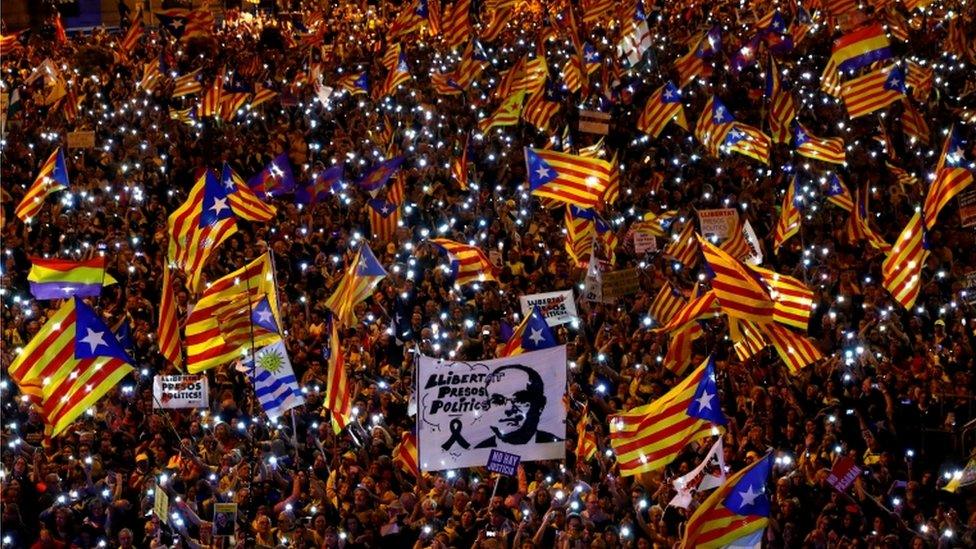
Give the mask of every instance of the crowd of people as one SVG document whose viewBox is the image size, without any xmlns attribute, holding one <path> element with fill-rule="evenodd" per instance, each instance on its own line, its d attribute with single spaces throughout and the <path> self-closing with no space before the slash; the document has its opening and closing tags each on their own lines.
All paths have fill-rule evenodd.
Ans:
<svg viewBox="0 0 976 549">
<path fill-rule="evenodd" d="M 499 104 L 490 95 L 502 72 L 545 40 L 550 82 L 557 82 L 571 46 L 561 2 L 523 2 L 498 37 L 482 44 L 490 66 L 463 95 L 440 95 L 430 74 L 456 65 L 458 54 L 417 33 L 400 41 L 412 77 L 388 97 L 344 93 L 334 84 L 342 75 L 365 70 L 373 87 L 384 81 L 388 28 L 403 6 L 365 2 L 303 2 L 293 15 L 226 10 L 208 36 L 181 41 L 152 25 L 128 57 L 113 55 L 124 30 L 71 33 L 62 43 L 52 27 L 34 29 L 2 52 L 3 92 L 19 91 L 19 104 L 5 117 L 3 152 L 2 301 L 2 547 L 367 547 L 480 548 L 674 547 L 704 493 L 696 494 L 688 509 L 672 505 L 673 479 L 696 467 L 712 442 L 689 444 L 664 471 L 621 477 L 608 438 L 608 417 L 658 398 L 682 379 L 660 365 L 672 340 L 647 319 L 651 302 L 666 282 L 687 293 L 705 277 L 658 251 L 636 254 L 627 229 L 645 214 L 676 210 L 667 232 L 676 234 L 703 209 L 736 207 L 762 240 L 765 267 L 804 280 L 815 293 L 808 333 L 825 359 L 791 374 L 771 347 L 742 362 L 733 350 L 723 317 L 705 320 L 689 364 L 716 357 L 721 407 L 730 421 L 723 437 L 725 465 L 734 472 L 772 451 L 777 461 L 767 488 L 772 509 L 762 542 L 770 547 L 963 547 L 976 545 L 976 502 L 966 467 L 973 446 L 974 366 L 976 231 L 962 224 L 954 201 L 937 220 L 916 306 L 906 311 L 882 286 L 882 254 L 847 237 L 845 211 L 827 203 L 819 178 L 831 166 L 795 157 L 789 145 L 775 145 L 768 166 L 741 155 L 710 156 L 690 133 L 671 123 L 658 139 L 647 139 L 635 126 L 646 98 L 670 78 L 691 37 L 718 24 L 724 36 L 706 74 L 682 88 L 691 125 L 712 92 L 741 120 L 761 126 L 764 114 L 762 62 L 734 72 L 728 64 L 753 21 L 776 3 L 642 2 L 654 43 L 640 67 L 621 71 L 617 48 L 624 24 L 580 22 L 581 36 L 602 57 L 584 92 L 564 93 L 547 132 L 523 122 L 478 133 L 477 122 Z M 264 416 L 247 376 L 232 363 L 209 371 L 209 410 L 158 410 L 152 398 L 152 376 L 180 372 L 159 353 L 156 331 L 167 246 L 167 216 L 183 202 L 200 169 L 228 163 L 246 178 L 285 152 L 300 183 L 333 164 L 344 164 L 347 185 L 310 206 L 276 196 L 277 218 L 267 223 L 238 221 L 239 231 L 216 249 L 203 271 L 211 281 L 273 250 L 286 347 L 307 403 L 273 423 Z M 579 319 L 554 330 L 568 357 L 566 459 L 523 463 L 513 478 L 473 469 L 411 475 L 390 454 L 415 421 L 410 405 L 416 354 L 472 360 L 496 358 L 520 313 L 519 295 L 568 289 L 577 292 Z M 953 124 L 974 157 L 972 58 L 952 58 L 943 48 L 946 15 L 956 3 L 935 1 L 922 16 L 892 5 L 910 21 L 907 41 L 892 41 L 897 55 L 936 68 L 935 90 L 920 107 L 933 135 L 928 144 L 902 138 L 898 103 L 881 115 L 850 120 L 842 103 L 821 92 L 819 78 L 841 26 L 819 2 L 802 2 L 817 25 L 778 65 L 802 104 L 800 117 L 814 134 L 843 137 L 848 148 L 843 180 L 870 193 L 870 223 L 890 243 L 922 200 L 946 130 Z M 78 259 L 102 253 L 115 280 L 90 302 L 109 326 L 129 325 L 135 371 L 58 437 L 45 437 L 45 422 L 6 374 L 8 365 L 58 305 L 30 297 L 27 278 L 32 256 Z M 527 192 L 523 146 L 577 151 L 601 140 L 605 159 L 616 154 L 621 174 L 621 196 L 601 213 L 619 237 L 613 269 L 636 268 L 640 289 L 609 304 L 579 298 L 586 269 L 565 251 L 564 208 L 547 208 Z M 199 69 L 204 88 L 222 68 L 257 67 L 250 79 L 278 93 L 277 98 L 227 121 L 172 116 L 198 102 L 198 95 L 173 99 L 171 77 L 148 93 L 138 88 L 145 62 L 162 57 L 180 75 Z M 405 155 L 402 219 L 392 240 L 373 238 L 363 192 L 353 182 L 387 154 L 386 127 L 394 147 Z M 359 246 L 368 244 L 389 274 L 341 333 L 341 349 L 328 349 L 330 311 L 325 305 Z M 12 214 L 41 163 L 71 130 L 94 130 L 96 147 L 67 150 L 70 190 L 51 196 L 36 218 L 25 224 Z M 433 236 L 500 251 L 498 281 L 455 287 Z M 353 388 L 355 423 L 336 435 L 322 403 L 329 353 L 342 353 Z M 801 233 L 773 254 L 771 238 L 788 178 L 797 170 L 808 179 Z M 45 101 L 44 78 L 23 84 L 47 58 L 65 73 L 81 105 L 72 123 Z M 577 459 L 575 428 L 585 404 L 592 416 L 599 450 L 591 460 Z M 864 472 L 842 492 L 827 482 L 832 466 L 847 456 Z M 579 131 L 579 107 L 612 115 L 606 137 Z M 460 187 L 448 170 L 470 132 L 470 186 Z M 287 38 L 308 26 L 325 29 L 321 44 L 301 48 Z M 176 314 L 183 320 L 197 297 L 179 285 Z M 906 185 L 885 168 L 894 159 L 918 181 Z M 962 7 L 960 29 L 976 37 L 973 14 Z M 153 512 L 161 490 L 169 497 L 168 517 Z M 879 19 L 886 2 L 868 2 L 863 13 Z M 236 515 L 215 510 L 224 503 L 237 503 Z M 325 101 L 316 83 L 336 88 Z M 799 1 L 779 8 L 795 15 Z M 879 142 L 879 123 L 891 139 Z"/>
</svg>

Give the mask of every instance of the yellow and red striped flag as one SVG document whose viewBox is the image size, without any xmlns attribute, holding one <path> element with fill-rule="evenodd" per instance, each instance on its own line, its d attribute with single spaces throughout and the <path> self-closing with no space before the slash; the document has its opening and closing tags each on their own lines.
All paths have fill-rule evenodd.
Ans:
<svg viewBox="0 0 976 549">
<path fill-rule="evenodd" d="M 654 92 L 647 102 L 637 121 L 637 128 L 652 137 L 657 138 L 669 122 L 673 120 L 682 128 L 688 129 L 681 100 L 681 91 L 670 81 Z"/>
<path fill-rule="evenodd" d="M 128 57 L 136 47 L 144 32 L 141 9 L 131 21 L 130 26 L 125 35 L 119 44 L 119 48 L 124 57 Z"/>
<path fill-rule="evenodd" d="M 250 355 L 253 350 L 280 340 L 279 332 L 271 330 L 255 330 L 252 349 L 251 327 L 261 325 L 255 321 L 251 313 L 255 304 L 266 302 L 276 326 L 282 325 L 277 319 L 278 307 L 271 255 L 265 253 L 250 263 L 216 280 L 206 288 L 187 316 L 184 342 L 186 349 L 187 371 L 194 373 L 221 366 Z"/>
<path fill-rule="evenodd" d="M 657 471 L 668 465 L 688 443 L 701 438 L 721 435 L 727 422 L 721 410 L 715 377 L 715 367 L 713 358 L 709 357 L 687 377 L 656 401 L 613 416 L 609 420 L 609 433 L 611 445 L 616 455 L 621 476 L 631 476 L 641 473 Z"/>
<path fill-rule="evenodd" d="M 225 188 L 218 182 L 214 173 L 208 168 L 192 188 L 185 202 L 168 217 L 169 240 L 168 259 L 187 275 L 189 290 L 194 291 L 199 289 L 204 264 L 217 246 L 237 231 L 236 219 L 228 202 L 229 198 Z"/>
<path fill-rule="evenodd" d="M 338 333 L 338 320 L 334 318 L 331 323 L 330 344 L 330 350 L 326 386 L 323 407 L 331 412 L 331 419 L 334 432 L 338 433 L 352 421 L 352 392 L 345 366 L 345 354 Z"/>
<path fill-rule="evenodd" d="M 796 189 L 796 178 L 794 177 L 791 181 L 784 196 L 781 206 L 780 215 L 774 230 L 774 253 L 778 253 L 778 249 L 790 238 L 798 233 L 801 223 L 801 216 L 797 206 Z"/>
<path fill-rule="evenodd" d="M 735 121 L 725 106 L 714 94 L 707 101 L 695 127 L 695 135 L 705 148 L 714 156 L 718 156 L 719 148 L 725 143 L 726 137 L 733 128 Z"/>
<path fill-rule="evenodd" d="M 770 504 L 766 484 L 772 470 L 772 454 L 770 453 L 749 466 L 729 477 L 718 489 L 711 493 L 689 518 L 680 549 L 716 549 L 720 547 L 750 547 L 761 544 L 762 530 L 769 524 Z"/>
<path fill-rule="evenodd" d="M 855 118 L 872 113 L 904 98 L 906 89 L 905 84 L 904 70 L 896 65 L 891 65 L 873 71 L 844 83 L 842 87 L 841 94 L 850 118 Z"/>
<path fill-rule="evenodd" d="M 263 201 L 250 187 L 242 177 L 233 170 L 229 164 L 225 163 L 222 168 L 221 183 L 226 190 L 231 209 L 236 216 L 249 221 L 268 221 L 273 220 L 277 212 L 276 207 Z"/>
<path fill-rule="evenodd" d="M 838 69 L 836 61 L 832 56 L 827 62 L 821 76 L 821 82 L 820 89 L 824 92 L 836 98 L 841 98 L 843 90 L 840 73 Z"/>
<path fill-rule="evenodd" d="M 387 47 L 381 60 L 381 65 L 389 71 L 395 70 L 400 58 L 402 48 L 400 43 L 390 43 Z"/>
<path fill-rule="evenodd" d="M 46 424 L 46 434 L 53 437 L 64 431 L 77 418 L 88 410 L 124 377 L 134 370 L 131 360 L 97 313 L 76 296 L 65 301 L 13 360 L 8 369 L 9 374 L 21 390 L 33 403 Z"/>
<path fill-rule="evenodd" d="M 165 76 L 162 71 L 160 66 L 160 62 L 156 60 L 149 60 L 143 67 L 143 74 L 142 78 L 137 85 L 138 88 L 147 92 L 152 92 L 156 86 Z"/>
<path fill-rule="evenodd" d="M 211 116 L 219 116 L 222 99 L 223 87 L 223 79 L 224 69 L 215 77 L 214 81 L 203 96 L 201 102 L 201 106 L 197 114 L 202 117 Z"/>
<path fill-rule="evenodd" d="M 277 92 L 258 83 L 255 86 L 255 91 L 251 99 L 250 104 L 251 109 L 254 109 L 260 105 L 275 98 L 278 94 Z"/>
<path fill-rule="evenodd" d="M 696 78 L 704 73 L 704 60 L 698 53 L 701 42 L 706 39 L 707 33 L 703 33 L 699 39 L 693 44 L 688 53 L 676 60 L 673 66 L 679 75 L 678 86 L 683 87 L 692 82 Z"/>
<path fill-rule="evenodd" d="M 882 264 L 883 285 L 891 294 L 894 299 L 906 309 L 913 307 L 921 288 L 921 279 L 922 271 L 929 253 L 927 245 L 922 212 L 916 212 L 899 235 Z"/>
<path fill-rule="evenodd" d="M 517 124 L 521 115 L 523 102 L 525 95 L 525 91 L 517 91 L 504 100 L 498 107 L 492 115 L 479 121 L 478 125 L 479 129 L 482 133 L 486 133 L 492 128 L 498 126 L 511 126 Z"/>
<path fill-rule="evenodd" d="M 227 93 L 222 95 L 220 104 L 218 110 L 222 119 L 229 122 L 232 121 L 240 115 L 244 114 L 242 110 L 249 100 L 252 94 L 246 92 Z"/>
<path fill-rule="evenodd" d="M 460 157 L 452 159 L 451 164 L 451 176 L 458 184 L 462 191 L 467 191 L 469 187 L 468 176 L 468 156 L 470 133 L 465 136 Z"/>
<path fill-rule="evenodd" d="M 572 53 L 563 67 L 561 74 L 565 86 L 570 92 L 574 93 L 583 88 L 584 80 L 583 82 L 584 75 L 583 62 L 578 54 Z"/>
<path fill-rule="evenodd" d="M 536 92 L 529 96 L 524 105 L 522 112 L 522 118 L 527 122 L 544 132 L 548 130 L 549 123 L 551 119 L 560 109 L 560 103 L 554 101 L 550 101 L 548 86 L 542 91 Z"/>
<path fill-rule="evenodd" d="M 930 139 L 930 130 L 924 118 L 918 108 L 912 105 L 910 100 L 903 100 L 902 129 L 905 137 L 908 142 L 913 144 L 917 141 L 928 146 Z"/>
<path fill-rule="evenodd" d="M 701 326 L 697 321 L 693 321 L 686 324 L 671 332 L 669 339 L 668 349 L 662 362 L 662 366 L 676 375 L 682 375 L 690 364 L 693 356 L 693 343 L 703 335 L 704 331 Z"/>
<path fill-rule="evenodd" d="M 15 215 L 25 223 L 38 214 L 43 206 L 46 197 L 56 192 L 69 189 L 69 182 L 67 168 L 62 148 L 58 147 L 48 158 L 41 167 L 34 181 L 28 189 L 15 210 Z"/>
<path fill-rule="evenodd" d="M 722 250 L 732 257 L 738 260 L 742 260 L 752 255 L 752 249 L 745 237 L 744 228 L 744 223 L 739 223 L 733 230 L 731 234 L 726 240 L 721 243 L 720 248 Z"/>
<path fill-rule="evenodd" d="M 808 288 L 806 284 L 796 278 L 757 266 L 748 266 L 749 270 L 757 274 L 764 285 L 768 288 L 768 292 L 774 303 L 773 320 L 806 331 L 812 313 L 814 292 Z"/>
<path fill-rule="evenodd" d="M 395 447 L 392 453 L 392 460 L 394 464 L 400 467 L 403 471 L 413 475 L 418 479 L 420 476 L 416 438 L 412 432 L 403 431 L 400 443 Z"/>
<path fill-rule="evenodd" d="M 685 325 L 694 320 L 705 317 L 714 317 L 720 315 L 721 309 L 718 300 L 714 291 L 710 290 L 697 296 L 697 292 L 693 292 L 694 297 L 686 303 L 663 325 L 655 328 L 652 331 L 656 333 L 667 332 L 671 332 Z"/>
<path fill-rule="evenodd" d="M 584 405 L 579 421 L 576 426 L 577 441 L 575 452 L 577 463 L 583 463 L 590 460 L 598 451 L 598 446 L 596 434 L 591 430 L 587 430 L 588 422 L 588 403 Z"/>
<path fill-rule="evenodd" d="M 793 96 L 789 91 L 781 89 L 774 93 L 772 97 L 768 119 L 770 126 L 771 137 L 775 143 L 788 143 L 791 137 L 789 129 L 798 112 Z"/>
<path fill-rule="evenodd" d="M 361 302 L 367 299 L 387 273 L 378 261 L 369 247 L 364 243 L 360 248 L 337 286 L 325 304 L 334 314 L 334 321 L 344 326 L 352 325 L 356 320 L 354 309 Z"/>
<path fill-rule="evenodd" d="M 181 356 L 179 327 L 177 316 L 175 289 L 169 265 L 164 264 L 161 292 L 157 333 L 159 353 L 170 363 L 179 367 L 183 361 Z"/>
<path fill-rule="evenodd" d="M 854 205 L 853 198 L 846 186 L 837 174 L 831 173 L 828 182 L 828 188 L 825 195 L 830 202 L 849 212 L 853 210 Z"/>
<path fill-rule="evenodd" d="M 374 237 L 376 237 L 379 243 L 384 243 L 391 241 L 395 235 L 400 218 L 399 207 L 395 204 L 387 200 L 377 198 L 367 201 L 367 207 L 371 229 Z"/>
<path fill-rule="evenodd" d="M 698 263 L 698 246 L 695 237 L 694 224 L 689 219 L 679 235 L 673 235 L 670 241 L 663 250 L 663 254 L 672 258 L 688 268 L 692 268 Z"/>
<path fill-rule="evenodd" d="M 886 241 L 871 228 L 869 222 L 867 188 L 859 190 L 855 196 L 855 207 L 852 211 L 846 227 L 846 232 L 849 240 L 852 244 L 866 239 L 872 248 L 883 253 L 890 251 L 891 247 Z"/>
<path fill-rule="evenodd" d="M 525 157 L 531 195 L 552 199 L 585 208 L 596 208 L 610 181 L 612 168 L 609 162 L 603 160 L 587 158 L 572 154 L 525 147 Z"/>
<path fill-rule="evenodd" d="M 732 128 L 727 134 L 722 148 L 730 152 L 735 152 L 762 162 L 768 165 L 772 144 L 771 138 L 758 128 L 744 123 L 734 122 Z"/>
<path fill-rule="evenodd" d="M 763 350 L 767 344 L 758 325 L 749 321 L 741 320 L 730 317 L 728 320 L 729 324 L 729 334 L 730 338 L 733 342 L 733 348 L 740 361 L 745 361 L 751 358 Z"/>
<path fill-rule="evenodd" d="M 787 328 L 775 323 L 771 323 L 759 326 L 768 341 L 775 349 L 792 374 L 796 374 L 803 368 L 823 358 L 820 352 L 809 338 L 795 333 Z"/>
<path fill-rule="evenodd" d="M 939 214 L 948 202 L 973 182 L 972 163 L 967 161 L 963 144 L 954 127 L 951 127 L 943 146 L 935 171 L 935 177 L 927 192 L 923 209 L 926 228 L 930 229 L 934 226 Z"/>
<path fill-rule="evenodd" d="M 824 162 L 839 164 L 846 163 L 845 145 L 842 138 L 820 138 L 810 133 L 803 125 L 796 121 L 793 127 L 793 133 L 795 152 L 801 156 Z"/>
<path fill-rule="evenodd" d="M 428 21 L 429 13 L 427 0 L 412 0 L 410 3 L 403 5 L 397 17 L 390 26 L 388 30 L 388 36 L 394 39 L 401 38 L 419 32 Z"/>
<path fill-rule="evenodd" d="M 442 42 L 445 47 L 452 50 L 460 46 L 474 34 L 470 16 L 471 0 L 457 0 L 455 3 L 444 8 L 443 27 L 443 33 Z"/>
<path fill-rule="evenodd" d="M 712 289 L 724 312 L 730 316 L 759 323 L 766 323 L 772 320 L 774 312 L 774 302 L 762 287 L 747 270 L 744 265 L 698 235 L 698 237 L 705 259 L 714 274 L 711 283 Z"/>
<path fill-rule="evenodd" d="M 493 281 L 497 281 L 498 270 L 488 259 L 484 252 L 476 246 L 463 244 L 446 239 L 433 239 L 429 241 L 443 250 L 447 255 L 450 262 L 450 270 L 455 284 L 461 286 L 471 283 Z"/>
<path fill-rule="evenodd" d="M 410 80 L 412 77 L 404 54 L 400 54 L 397 64 L 389 71 L 385 80 L 382 86 L 379 90 L 379 97 L 390 95 L 394 94 L 399 86 Z"/>
<path fill-rule="evenodd" d="M 927 101 L 932 89 L 934 81 L 934 70 L 930 67 L 920 65 L 914 61 L 907 60 L 906 81 L 907 86 L 912 89 L 912 97 L 923 103 Z"/>
<path fill-rule="evenodd" d="M 192 94 L 199 93 L 203 88 L 202 84 L 198 80 L 200 69 L 198 69 L 187 74 L 177 77 L 174 81 L 174 88 L 171 97 L 176 98 Z"/>
<path fill-rule="evenodd" d="M 686 302 L 682 294 L 669 282 L 665 282 L 650 306 L 648 311 L 650 315 L 658 324 L 665 325 L 680 311 Z"/>
<path fill-rule="evenodd" d="M 596 232 L 595 225 L 592 221 L 593 210 L 584 210 L 574 206 L 567 206 L 564 221 L 566 230 L 565 247 L 566 252 L 578 267 L 584 267 L 587 263 L 594 246 Z"/>
</svg>

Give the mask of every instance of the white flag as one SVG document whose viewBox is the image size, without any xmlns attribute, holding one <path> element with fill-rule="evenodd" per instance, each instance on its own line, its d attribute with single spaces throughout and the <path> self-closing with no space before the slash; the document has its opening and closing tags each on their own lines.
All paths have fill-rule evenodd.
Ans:
<svg viewBox="0 0 976 549">
<path fill-rule="evenodd" d="M 719 487 L 726 479 L 722 439 L 720 436 L 713 445 L 701 463 L 696 468 L 685 475 L 674 480 L 673 484 L 677 493 L 668 505 L 687 509 L 691 502 L 693 494 L 696 490 L 702 491 Z M 717 463 L 718 470 L 717 474 L 712 470 Z"/>
<path fill-rule="evenodd" d="M 640 63 L 643 58 L 644 53 L 652 46 L 652 40 L 648 25 L 646 21 L 635 22 L 631 28 L 630 32 L 623 37 L 618 45 L 618 53 L 620 57 L 626 60 L 629 69 Z"/>
</svg>

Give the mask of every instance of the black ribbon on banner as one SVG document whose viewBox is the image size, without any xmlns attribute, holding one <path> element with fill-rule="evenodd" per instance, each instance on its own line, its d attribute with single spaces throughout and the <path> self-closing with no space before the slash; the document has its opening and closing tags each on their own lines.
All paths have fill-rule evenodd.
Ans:
<svg viewBox="0 0 976 549">
<path fill-rule="evenodd" d="M 450 438 L 441 446 L 445 451 L 449 450 L 454 444 L 458 444 L 464 449 L 469 449 L 470 445 L 461 434 L 462 423 L 460 419 L 456 418 L 450 421 L 449 428 L 451 434 Z"/>
</svg>

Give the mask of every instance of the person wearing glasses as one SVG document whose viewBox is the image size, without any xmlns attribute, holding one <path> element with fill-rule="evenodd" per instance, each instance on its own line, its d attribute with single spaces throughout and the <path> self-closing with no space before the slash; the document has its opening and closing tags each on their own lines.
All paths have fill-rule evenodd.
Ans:
<svg viewBox="0 0 976 549">
<path fill-rule="evenodd" d="M 500 441 L 506 444 L 516 445 L 557 442 L 563 439 L 553 434 L 538 429 L 540 418 L 547 402 L 542 378 L 535 370 L 519 364 L 511 364 L 499 368 L 488 377 L 487 382 L 488 403 L 487 412 L 493 435 L 477 444 L 475 448 L 495 448 Z M 508 393 L 508 388 L 517 388 L 514 392 Z"/>
</svg>

